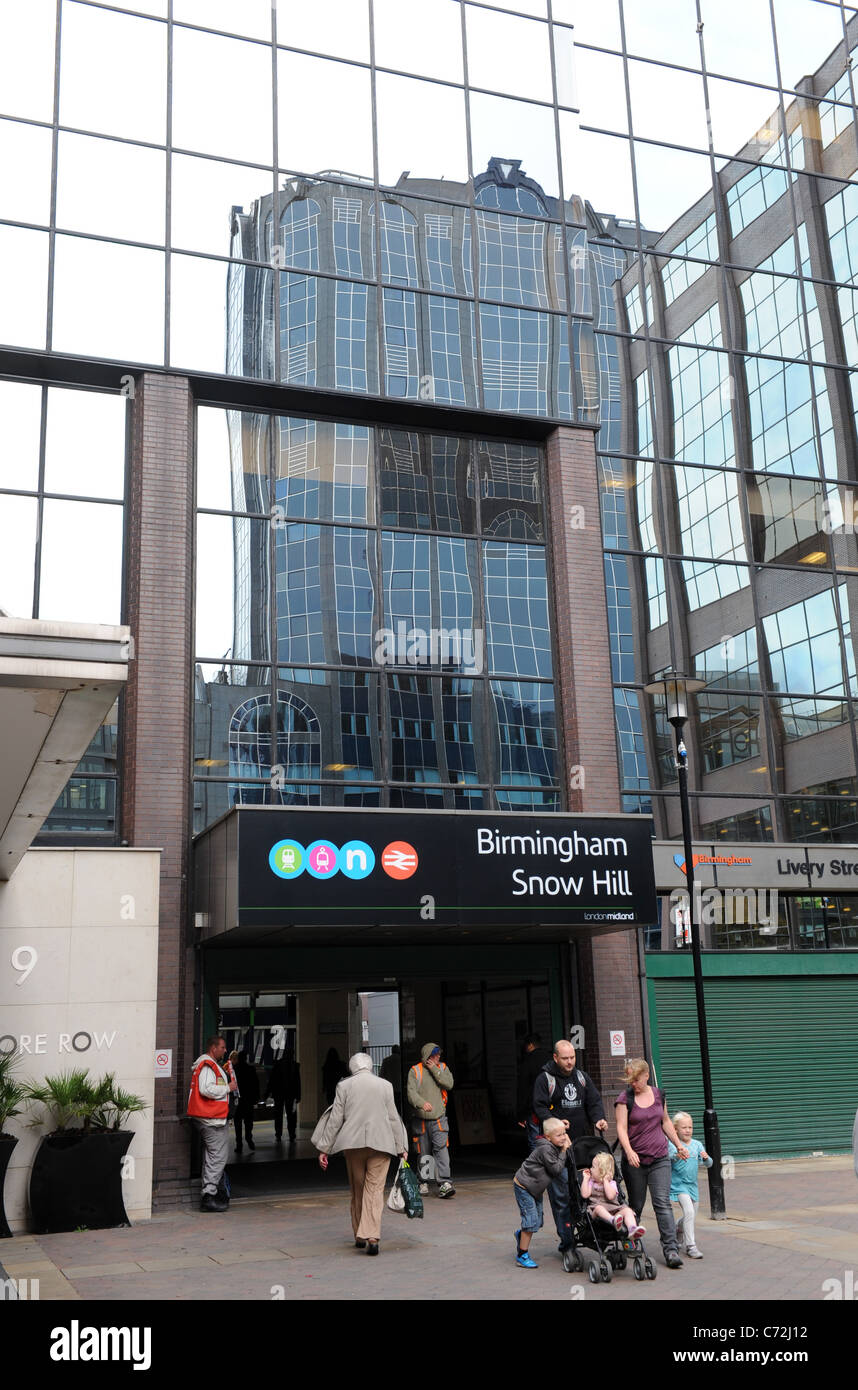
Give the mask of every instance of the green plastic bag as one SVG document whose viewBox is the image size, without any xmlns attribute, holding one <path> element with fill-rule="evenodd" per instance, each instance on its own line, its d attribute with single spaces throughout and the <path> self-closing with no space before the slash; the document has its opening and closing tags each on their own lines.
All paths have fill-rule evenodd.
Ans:
<svg viewBox="0 0 858 1390">
<path fill-rule="evenodd" d="M 405 1212 L 408 1218 L 423 1218 L 424 1213 L 422 1197 L 419 1190 L 419 1179 L 407 1161 L 402 1159 L 396 1180 L 405 1202 Z"/>
</svg>

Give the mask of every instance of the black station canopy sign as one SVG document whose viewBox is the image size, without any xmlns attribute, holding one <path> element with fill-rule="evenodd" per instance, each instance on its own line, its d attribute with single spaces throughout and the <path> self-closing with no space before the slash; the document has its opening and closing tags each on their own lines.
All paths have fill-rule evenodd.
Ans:
<svg viewBox="0 0 858 1390">
<path fill-rule="evenodd" d="M 475 813 L 415 813 L 388 811 L 241 809 L 238 832 L 238 924 L 266 926 L 326 924 L 488 923 L 600 929 L 647 924 L 657 920 L 650 818 L 636 816 L 603 818 Z"/>
</svg>

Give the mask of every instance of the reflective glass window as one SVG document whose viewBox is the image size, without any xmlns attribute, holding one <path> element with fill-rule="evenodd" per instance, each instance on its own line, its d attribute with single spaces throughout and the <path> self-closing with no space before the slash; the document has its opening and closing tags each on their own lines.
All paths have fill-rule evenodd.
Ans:
<svg viewBox="0 0 858 1390">
<path fill-rule="evenodd" d="M 374 467 L 371 451 L 371 432 L 365 428 L 317 421 L 275 417 L 275 496 L 277 505 L 288 516 L 351 522 L 372 520 L 374 515 Z"/>
<path fill-rule="evenodd" d="M 531 222 L 526 219 L 500 216 L 478 210 L 476 216 L 480 277 L 479 293 L 481 298 L 511 301 L 535 308 L 550 308 L 546 272 L 546 239 L 552 229 L 541 222 Z M 561 284 L 565 281 L 561 265 Z"/>
<path fill-rule="evenodd" d="M 547 25 L 469 5 L 466 9 L 468 76 L 471 85 L 517 96 L 550 102 L 552 97 L 551 62 Z"/>
<path fill-rule="evenodd" d="M 479 441 L 477 447 L 476 465 L 479 478 L 481 505 L 481 525 L 484 534 L 498 539 L 544 541 L 540 456 L 537 450 L 527 446 Z"/>
<path fill-rule="evenodd" d="M 28 5 L 5 4 L 0 11 L 0 108 L 9 115 L 50 122 L 53 116 L 54 96 L 55 33 L 56 7 L 55 0 L 29 0 Z"/>
<path fill-rule="evenodd" d="M 483 381 L 485 404 L 488 409 L 537 414 L 549 414 L 549 340 L 553 334 L 565 332 L 565 320 L 556 319 L 552 316 L 512 308 L 480 304 L 480 322 Z"/>
<path fill-rule="evenodd" d="M 33 616 L 36 539 L 38 520 L 38 503 L 36 498 L 0 494 L 0 608 L 12 617 L 29 618 Z"/>
<path fill-rule="evenodd" d="M 0 263 L 7 267 L 3 293 L 0 297 L 0 343 L 31 348 L 45 348 L 46 334 L 48 261 L 48 233 L 0 225 Z"/>
<path fill-rule="evenodd" d="M 814 595 L 762 618 L 768 649 L 773 689 L 823 695 L 845 694 L 844 671 L 835 605 L 835 589 L 825 588 Z M 845 651 L 847 675 L 851 686 L 855 679 L 855 658 L 851 644 L 847 642 Z M 837 591 L 845 604 L 846 587 L 842 584 Z M 848 633 L 848 612 L 840 611 Z"/>
<path fill-rule="evenodd" d="M 540 548 L 486 540 L 483 544 L 483 557 L 489 670 L 494 673 L 533 677 L 550 677 L 552 673 L 545 558 Z"/>
<path fill-rule="evenodd" d="M 65 0 L 62 9 L 60 120 L 64 126 L 163 145 L 166 137 L 167 96 L 167 24 Z M 122 61 L 122 56 L 133 54 L 133 62 Z M 174 84 L 179 75 L 174 70 Z"/>
<path fill-rule="evenodd" d="M 171 258 L 170 309 L 170 365 L 220 373 L 269 379 L 273 377 L 274 271 L 184 255 L 173 254 Z"/>
<path fill-rule="evenodd" d="M 45 457 L 45 487 L 47 491 L 85 496 L 122 499 L 124 491 L 127 405 L 125 398 L 102 393 L 51 388 L 48 393 Z"/>
<path fill-rule="evenodd" d="M 42 396 L 41 387 L 9 381 L 0 381 L 0 486 L 23 490 L 35 490 L 38 484 Z"/>
<path fill-rule="evenodd" d="M 820 105 L 820 138 L 823 149 L 827 147 L 852 125 L 854 117 L 853 102 L 853 79 L 849 69 L 845 69 L 825 94 L 825 102 Z M 850 64 L 854 64 L 856 51 L 854 47 L 849 54 Z"/>
<path fill-rule="evenodd" d="M 369 70 L 352 65 L 282 50 L 277 51 L 278 95 L 278 160 L 280 167 L 311 175 L 331 169 L 351 178 L 373 178 L 372 120 Z M 331 93 L 336 93 L 337 110 L 348 114 L 346 119 L 331 120 Z M 321 6 L 301 6 L 309 15 Z M 265 79 L 267 92 L 270 88 L 270 76 Z"/>
<path fill-rule="evenodd" d="M 249 216 L 254 202 L 272 194 L 272 178 L 270 170 L 225 163 L 217 160 L 174 154 L 171 161 L 171 242 L 174 247 L 225 256 L 230 254 L 233 240 L 234 209 L 238 208 L 242 214 Z M 268 248 L 245 247 L 240 244 L 234 248 L 237 255 Z"/>
<path fill-rule="evenodd" d="M 368 63 L 370 55 L 369 34 L 369 8 L 367 0 L 317 0 L 310 6 L 302 0 L 276 0 L 277 43 L 314 52 Z"/>
<path fill-rule="evenodd" d="M 672 256 L 691 258 L 683 260 L 670 258 L 662 263 L 662 277 L 665 299 L 668 305 L 702 276 L 708 268 L 706 261 L 716 261 L 718 256 L 717 236 L 715 218 L 713 213 L 672 249 Z"/>
<path fill-rule="evenodd" d="M 275 576 L 277 595 L 278 660 L 285 662 L 338 662 L 348 665 L 368 665 L 374 649 L 375 559 L 368 532 L 304 525 L 290 523 L 275 530 Z"/>
<path fill-rule="evenodd" d="M 756 468 L 798 473 L 836 473 L 833 428 L 824 371 L 801 364 L 757 357 L 746 359 L 753 457 Z M 752 274 L 739 288 L 745 312 L 747 343 L 749 349 L 789 358 L 815 356 L 821 352 L 822 332 L 813 283 L 772 274 Z M 796 271 L 796 248 L 791 237 L 760 265 L 763 271 Z M 803 223 L 799 228 L 798 244 L 802 271 L 809 271 L 807 237 Z"/>
<path fill-rule="evenodd" d="M 382 522 L 387 525 L 458 532 L 475 530 L 473 469 L 467 443 L 448 436 L 425 436 L 410 432 L 379 429 L 378 437 Z"/>
<path fill-rule="evenodd" d="M 173 108 L 172 142 L 177 147 L 231 159 L 270 164 L 272 159 L 272 126 L 271 51 L 266 46 L 176 26 L 173 31 L 173 63 L 172 78 Z M 202 71 L 207 77 L 203 84 L 198 78 Z"/>
<path fill-rule="evenodd" d="M 166 157 L 164 152 L 122 142 L 59 132 L 56 222 L 59 227 L 133 241 L 165 244 Z"/>
<path fill-rule="evenodd" d="M 777 127 L 761 131 L 757 157 L 762 162 L 751 166 L 725 192 L 732 233 L 735 237 L 783 197 L 796 176 L 795 171 L 804 168 L 802 133 L 800 127 L 793 130 L 788 141 L 791 174 L 785 167 L 787 156 L 783 134 L 765 148 L 762 142 L 776 133 Z"/>
<path fill-rule="evenodd" d="M 637 691 L 614 688 L 614 711 L 618 753 L 623 788 L 635 791 L 648 789 L 650 785 L 646 753 L 646 746 L 640 704 L 640 696 Z"/>
<path fill-rule="evenodd" d="M 231 776 L 243 779 L 270 780 L 272 760 L 271 669 L 259 666 L 235 666 L 225 663 L 219 666 L 204 666 L 199 664 L 195 667 L 194 714 L 194 772 L 196 776 L 222 778 Z"/>
<path fill-rule="evenodd" d="M 234 517 L 200 514 L 197 523 L 197 590 L 196 651 L 198 656 L 210 659 L 259 661 L 267 659 L 270 650 L 269 619 L 270 523 L 240 516 Z"/>
<path fill-rule="evenodd" d="M 380 72 L 376 77 L 379 177 L 382 185 L 395 186 L 404 172 L 410 170 L 424 179 L 442 179 L 464 183 L 467 178 L 467 157 L 464 92 L 458 88 Z"/>
<path fill-rule="evenodd" d="M 271 0 L 244 0 L 238 5 L 232 0 L 173 0 L 173 18 L 176 23 L 183 22 L 264 40 L 271 38 L 271 23 L 272 9 Z"/>
<path fill-rule="evenodd" d="M 700 68 L 700 48 L 697 30 L 697 15 L 694 0 L 647 0 L 646 6 L 634 3 L 623 5 L 627 48 L 629 53 L 671 62 L 685 67 Z M 576 10 L 580 12 L 588 7 L 579 1 Z"/>
<path fill-rule="evenodd" d="M 491 681 L 492 711 L 499 756 L 497 780 L 510 788 L 538 788 L 556 785 L 557 777 L 556 760 L 557 736 L 554 692 L 550 684 L 517 681 Z M 511 789 L 504 798 L 498 795 L 498 805 L 505 809 L 516 809 L 516 795 Z"/>
<path fill-rule="evenodd" d="M 469 98 L 473 170 L 475 175 L 488 168 L 492 159 L 519 160 L 522 171 L 539 185 L 549 197 L 556 198 L 560 194 L 554 116 L 551 108 L 527 102 L 472 92 Z M 571 177 L 570 188 L 576 188 L 582 183 L 580 170 Z M 576 123 L 578 118 L 569 114 L 568 119 Z"/>
<path fill-rule="evenodd" d="M 657 64 L 632 60 L 628 64 L 633 132 L 637 138 L 679 143 L 703 151 L 708 150 L 708 132 L 703 82 L 699 73 L 682 71 Z M 586 114 L 582 109 L 582 117 L 586 120 Z"/>
<path fill-rule="evenodd" d="M 58 351 L 138 362 L 162 363 L 164 355 L 164 253 L 112 243 L 60 235 L 56 237 L 53 326 L 53 348 Z"/>
<path fill-rule="evenodd" d="M 67 501 L 47 498 L 43 505 L 38 617 L 76 622 L 117 624 L 121 618 L 123 509 L 115 505 Z"/>
<path fill-rule="evenodd" d="M 461 8 L 444 0 L 419 0 L 419 5 L 404 3 L 400 0 L 373 0 L 373 19 L 375 34 L 375 61 L 376 65 L 460 83 L 463 79 Z"/>
<path fill-rule="evenodd" d="M 51 130 L 23 123 L 22 121 L 0 121 L 0 216 L 13 220 L 47 225 L 50 217 L 51 153 L 52 141 Z"/>
</svg>

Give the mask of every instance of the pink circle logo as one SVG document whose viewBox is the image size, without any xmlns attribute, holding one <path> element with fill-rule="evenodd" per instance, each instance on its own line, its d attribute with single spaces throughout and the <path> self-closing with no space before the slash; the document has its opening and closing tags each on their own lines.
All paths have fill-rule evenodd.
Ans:
<svg viewBox="0 0 858 1390">
<path fill-rule="evenodd" d="M 319 879 L 326 879 L 335 875 L 339 868 L 339 852 L 336 846 L 325 840 L 319 840 L 310 845 L 307 852 L 308 870 L 311 875 Z"/>
</svg>

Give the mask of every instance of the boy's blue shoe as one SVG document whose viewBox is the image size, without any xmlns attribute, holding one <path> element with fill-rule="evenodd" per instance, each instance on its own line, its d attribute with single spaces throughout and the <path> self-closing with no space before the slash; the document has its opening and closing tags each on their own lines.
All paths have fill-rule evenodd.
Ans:
<svg viewBox="0 0 858 1390">
<path fill-rule="evenodd" d="M 516 1263 L 519 1267 L 532 1269 L 534 1268 L 538 1268 L 538 1264 L 531 1258 L 528 1252 L 521 1252 L 516 1259 Z"/>
<path fill-rule="evenodd" d="M 517 1255 L 520 1255 L 521 1251 L 520 1246 L 520 1242 L 521 1230 L 519 1229 L 514 1232 L 514 1236 L 516 1243 L 517 1251 Z"/>
</svg>

